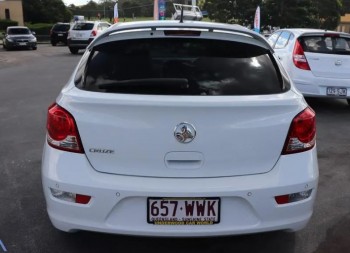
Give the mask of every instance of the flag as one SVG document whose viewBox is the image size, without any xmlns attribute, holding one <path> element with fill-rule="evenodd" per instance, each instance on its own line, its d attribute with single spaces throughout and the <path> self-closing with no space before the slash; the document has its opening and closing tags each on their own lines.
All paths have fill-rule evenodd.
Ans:
<svg viewBox="0 0 350 253">
<path fill-rule="evenodd" d="M 154 20 L 158 20 L 159 18 L 159 8 L 158 3 L 159 5 L 158 0 L 154 0 Z"/>
<path fill-rule="evenodd" d="M 255 13 L 254 24 L 254 31 L 258 33 L 260 33 L 260 7 L 258 6 Z"/>
<path fill-rule="evenodd" d="M 114 23 L 118 23 L 119 19 L 118 10 L 118 1 L 116 1 L 116 3 L 114 7 Z"/>
</svg>

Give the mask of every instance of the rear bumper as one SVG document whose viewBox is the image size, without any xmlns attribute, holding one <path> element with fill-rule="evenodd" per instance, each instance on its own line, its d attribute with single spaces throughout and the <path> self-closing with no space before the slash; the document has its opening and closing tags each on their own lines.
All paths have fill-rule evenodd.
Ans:
<svg viewBox="0 0 350 253">
<path fill-rule="evenodd" d="M 81 49 L 85 49 L 91 42 L 94 39 L 92 38 L 91 38 L 87 40 L 73 40 L 69 38 L 67 41 L 69 47 Z"/>
<path fill-rule="evenodd" d="M 265 174 L 233 177 L 185 179 L 179 178 L 153 178 L 112 175 L 98 172 L 93 169 L 84 155 L 65 152 L 56 150 L 45 144 L 42 165 L 42 179 L 48 214 L 54 226 L 59 229 L 64 231 L 85 230 L 121 234 L 152 236 L 210 236 L 243 234 L 279 230 L 290 230 L 295 231 L 303 228 L 311 217 L 317 189 L 318 175 L 318 168 L 315 148 L 307 152 L 281 157 L 273 170 Z M 196 225 L 177 226 L 163 225 L 159 226 L 147 223 L 147 197 L 221 197 L 221 219 L 220 224 L 195 226 Z M 92 196 L 90 202 L 85 205 L 72 203 L 60 200 L 52 196 L 50 188 Z M 289 204 L 279 205 L 274 201 L 274 196 L 304 191 L 312 188 L 312 195 L 307 199 Z"/>
<path fill-rule="evenodd" d="M 298 72 L 306 72 L 301 74 L 295 75 L 292 79 L 296 87 L 304 96 L 309 97 L 318 97 L 341 98 L 350 98 L 350 79 L 342 79 L 332 78 L 316 77 L 309 71 L 298 70 Z M 347 96 L 341 96 L 327 95 L 327 87 L 343 88 L 347 88 Z"/>
</svg>

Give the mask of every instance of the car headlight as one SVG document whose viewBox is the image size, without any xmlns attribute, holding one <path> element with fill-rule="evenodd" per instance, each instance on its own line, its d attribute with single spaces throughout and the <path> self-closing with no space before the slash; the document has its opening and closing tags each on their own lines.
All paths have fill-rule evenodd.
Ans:
<svg viewBox="0 0 350 253">
<path fill-rule="evenodd" d="M 5 39 L 9 42 L 14 42 L 13 39 L 7 38 Z"/>
<path fill-rule="evenodd" d="M 29 41 L 30 42 L 36 42 L 37 40 L 35 37 L 34 38 L 30 38 Z"/>
</svg>

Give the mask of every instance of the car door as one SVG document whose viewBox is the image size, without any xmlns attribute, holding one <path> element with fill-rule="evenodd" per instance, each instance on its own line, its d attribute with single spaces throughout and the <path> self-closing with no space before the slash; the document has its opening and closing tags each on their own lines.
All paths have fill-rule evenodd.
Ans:
<svg viewBox="0 0 350 253">
<path fill-rule="evenodd" d="M 291 43 L 292 40 L 293 42 L 294 36 L 291 32 L 287 31 L 283 31 L 278 38 L 274 46 L 274 49 L 277 56 L 280 61 L 288 72 L 290 68 L 290 64 L 292 63 L 292 54 L 293 46 Z"/>
</svg>

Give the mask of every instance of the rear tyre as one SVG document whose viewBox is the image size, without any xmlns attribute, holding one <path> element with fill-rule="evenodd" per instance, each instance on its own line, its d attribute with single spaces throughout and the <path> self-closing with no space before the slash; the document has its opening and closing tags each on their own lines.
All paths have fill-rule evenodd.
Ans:
<svg viewBox="0 0 350 253">
<path fill-rule="evenodd" d="M 80 49 L 69 47 L 70 52 L 73 54 L 77 54 L 79 50 Z"/>
<path fill-rule="evenodd" d="M 350 107 L 350 99 L 347 99 L 347 102 Z"/>
<path fill-rule="evenodd" d="M 32 50 L 37 50 L 37 47 L 35 46 L 36 47 L 32 47 Z"/>
<path fill-rule="evenodd" d="M 56 46 L 58 44 L 55 42 L 51 42 L 52 46 Z"/>
</svg>

